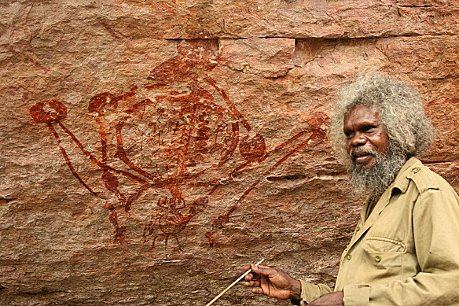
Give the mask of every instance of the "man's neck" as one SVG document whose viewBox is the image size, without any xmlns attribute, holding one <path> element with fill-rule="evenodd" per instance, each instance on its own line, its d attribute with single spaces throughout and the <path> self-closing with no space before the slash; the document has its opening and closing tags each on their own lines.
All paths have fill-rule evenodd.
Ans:
<svg viewBox="0 0 459 306">
<path fill-rule="evenodd" d="M 376 204 L 379 200 L 382 195 L 382 193 L 377 193 L 379 194 L 374 194 L 369 197 L 368 199 L 368 203 L 366 211 L 366 219 L 368 219 L 368 218 L 373 210 L 373 209 L 376 205 Z"/>
</svg>

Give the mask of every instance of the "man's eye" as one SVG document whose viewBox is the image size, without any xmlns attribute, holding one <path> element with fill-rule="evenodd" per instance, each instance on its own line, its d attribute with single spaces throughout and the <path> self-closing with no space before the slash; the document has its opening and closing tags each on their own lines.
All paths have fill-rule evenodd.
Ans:
<svg viewBox="0 0 459 306">
<path fill-rule="evenodd" d="M 374 126 L 368 126 L 364 128 L 363 131 L 366 132 L 371 132 L 375 131 L 376 127 Z"/>
<path fill-rule="evenodd" d="M 352 132 L 344 132 L 346 138 L 349 139 L 353 137 L 354 133 Z"/>
</svg>

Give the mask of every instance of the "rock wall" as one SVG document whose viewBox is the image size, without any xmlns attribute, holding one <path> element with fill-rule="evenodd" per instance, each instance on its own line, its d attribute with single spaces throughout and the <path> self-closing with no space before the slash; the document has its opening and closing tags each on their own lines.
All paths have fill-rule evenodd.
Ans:
<svg viewBox="0 0 459 306">
<path fill-rule="evenodd" d="M 8 0 L 0 2 L 0 95 L 2 103 L 0 131 L 0 305 L 204 305 L 242 273 L 242 265 L 265 258 L 267 264 L 279 266 L 295 275 L 333 285 L 339 257 L 353 231 L 361 201 L 348 192 L 345 183 L 345 170 L 333 154 L 327 140 L 329 110 L 338 87 L 364 72 L 379 69 L 418 87 L 437 132 L 436 144 L 423 160 L 459 189 L 459 51 L 459 4 L 457 0 L 341 1 L 331 0 L 217 1 L 207 0 L 83 0 L 69 1 Z M 243 286 L 235 286 L 214 305 L 289 305 L 250 294 Z"/>
</svg>

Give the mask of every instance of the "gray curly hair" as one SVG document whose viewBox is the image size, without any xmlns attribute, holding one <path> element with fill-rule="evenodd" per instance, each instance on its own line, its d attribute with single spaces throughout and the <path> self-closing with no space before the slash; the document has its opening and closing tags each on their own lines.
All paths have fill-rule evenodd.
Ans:
<svg viewBox="0 0 459 306">
<path fill-rule="evenodd" d="M 419 155 L 429 149 L 433 141 L 434 135 L 434 131 L 432 126 L 424 111 L 420 96 L 416 89 L 402 82 L 377 72 L 370 72 L 360 77 L 354 82 L 344 87 L 339 91 L 336 103 L 332 111 L 330 137 L 334 150 L 344 161 L 348 161 L 345 145 L 346 140 L 343 131 L 343 123 L 345 114 L 357 105 L 363 105 L 374 106 L 379 110 L 383 124 L 385 125 L 391 143 L 397 146 L 404 153 L 407 158 Z"/>
</svg>

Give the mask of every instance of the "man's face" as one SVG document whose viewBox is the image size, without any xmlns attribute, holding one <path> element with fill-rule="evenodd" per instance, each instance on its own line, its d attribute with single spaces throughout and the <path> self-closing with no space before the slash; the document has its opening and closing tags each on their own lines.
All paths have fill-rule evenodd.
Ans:
<svg viewBox="0 0 459 306">
<path fill-rule="evenodd" d="M 350 157 L 352 162 L 356 167 L 366 169 L 373 168 L 376 164 L 376 154 L 386 155 L 389 147 L 389 138 L 378 111 L 373 107 L 365 105 L 357 105 L 347 112 L 344 118 L 343 129 L 346 139 L 346 150 Z"/>
</svg>

